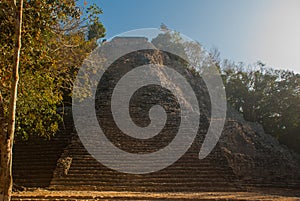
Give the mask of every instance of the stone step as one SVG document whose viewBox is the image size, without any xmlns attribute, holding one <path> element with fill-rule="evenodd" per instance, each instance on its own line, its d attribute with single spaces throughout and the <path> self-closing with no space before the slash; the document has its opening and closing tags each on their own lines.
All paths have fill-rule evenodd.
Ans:
<svg viewBox="0 0 300 201">
<path fill-rule="evenodd" d="M 165 191 L 168 189 L 173 189 L 178 192 L 183 191 L 188 191 L 194 189 L 210 190 L 211 191 L 223 189 L 224 190 L 227 188 L 232 190 L 233 188 L 237 189 L 237 185 L 230 184 L 229 182 L 217 182 L 219 183 L 204 182 L 176 183 L 171 183 L 143 182 L 125 182 L 119 181 L 121 182 L 93 182 L 85 183 L 87 182 L 81 183 L 77 182 L 55 183 L 51 183 L 51 188 L 56 189 L 60 186 L 59 190 L 64 190 L 75 189 L 80 190 L 82 187 L 86 190 L 91 190 L 95 189 L 100 190 L 116 190 L 120 189 L 135 190 L 144 189 L 147 191 L 153 189 L 160 191 Z"/>
<path fill-rule="evenodd" d="M 118 178 L 151 178 L 155 177 L 164 178 L 170 178 L 170 176 L 177 178 L 194 177 L 209 178 L 220 177 L 221 174 L 221 176 L 223 175 L 218 172 L 205 172 L 198 174 L 193 174 L 195 173 L 189 174 L 178 174 L 174 175 L 169 173 L 160 173 L 148 175 L 131 175 L 118 173 L 117 175 L 117 171 L 115 174 L 103 172 L 92 172 L 82 173 L 78 172 L 78 173 L 71 172 L 69 171 L 66 177 L 70 178 L 73 177 L 78 177 L 78 175 L 85 178 L 104 178 L 104 179 L 108 177 L 109 178 L 113 177 Z"/>
<path fill-rule="evenodd" d="M 190 167 L 186 168 L 182 167 L 173 167 L 175 166 L 165 169 L 165 171 L 168 171 L 168 174 L 172 174 L 176 173 L 181 174 L 185 172 L 190 174 L 203 173 L 208 172 L 206 173 L 216 172 L 225 173 L 229 174 L 228 169 L 224 169 L 220 167 L 213 167 L 209 166 L 205 167 Z M 73 163 L 69 170 L 69 173 L 73 172 L 76 173 L 83 173 L 87 171 L 89 172 L 91 171 L 93 172 L 98 171 L 98 172 L 104 169 L 105 169 L 109 169 L 101 165 L 83 164 L 75 164 Z M 107 170 L 107 172 L 114 174 L 117 172 L 113 170 L 109 171 Z"/>
<path fill-rule="evenodd" d="M 221 182 L 221 180 L 223 180 L 222 182 L 226 181 L 228 179 L 224 178 L 220 179 L 220 177 L 180 177 L 176 178 L 162 177 L 155 177 L 143 178 L 139 178 L 113 177 L 109 178 L 109 177 L 100 178 L 94 177 L 96 178 L 88 177 L 85 178 L 81 177 L 67 177 L 63 178 L 55 178 L 51 181 L 54 182 L 62 182 L 66 181 L 71 182 L 95 182 L 102 181 L 100 182 L 112 181 L 110 182 L 119 181 L 129 181 L 127 180 L 139 182 L 140 181 L 145 182 L 149 182 L 149 181 L 158 183 L 161 182 L 173 183 L 176 182 L 182 183 L 191 182 Z"/>
</svg>

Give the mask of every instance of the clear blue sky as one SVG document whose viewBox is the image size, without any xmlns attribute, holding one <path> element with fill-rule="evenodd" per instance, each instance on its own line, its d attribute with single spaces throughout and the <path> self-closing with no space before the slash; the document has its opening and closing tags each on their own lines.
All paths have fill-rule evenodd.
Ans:
<svg viewBox="0 0 300 201">
<path fill-rule="evenodd" d="M 221 57 L 233 60 L 238 62 L 253 63 L 260 60 L 272 67 L 290 69 L 300 73 L 300 0 L 202 0 L 86 0 L 88 4 L 95 3 L 101 7 L 104 13 L 101 18 L 107 30 L 107 38 L 113 37 L 114 35 L 134 29 L 145 28 L 159 28 L 161 23 L 166 24 L 170 29 L 178 31 L 201 43 L 207 49 L 214 47 L 218 48 L 221 53 Z M 81 4 L 84 0 L 79 0 Z"/>
</svg>

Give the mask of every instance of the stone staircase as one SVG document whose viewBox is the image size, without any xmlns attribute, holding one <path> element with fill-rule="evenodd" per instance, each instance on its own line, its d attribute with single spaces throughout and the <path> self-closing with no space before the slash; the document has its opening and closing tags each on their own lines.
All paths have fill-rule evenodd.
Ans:
<svg viewBox="0 0 300 201">
<path fill-rule="evenodd" d="M 14 148 L 14 164 L 13 173 L 16 186 L 22 186 L 28 188 L 45 188 L 53 190 L 86 190 L 119 191 L 170 192 L 221 191 L 234 191 L 240 189 L 237 181 L 233 173 L 221 156 L 218 147 L 204 160 L 200 160 L 197 158 L 200 147 L 199 138 L 195 140 L 195 142 L 184 156 L 175 163 L 167 168 L 157 172 L 141 175 L 137 175 L 121 173 L 110 169 L 104 166 L 92 157 L 86 150 L 81 143 L 77 135 L 73 131 L 73 126 L 69 115 L 64 121 L 68 120 L 68 127 L 64 131 L 59 133 L 49 141 L 40 139 L 30 140 L 27 142 L 17 142 Z M 73 160 L 67 170 L 67 174 L 58 174 L 58 163 L 59 159 L 67 156 Z M 122 165 L 127 165 L 125 160 Z"/>
<path fill-rule="evenodd" d="M 153 173 L 142 175 L 136 175 L 121 173 L 107 168 L 92 158 L 80 143 L 68 146 L 68 151 L 69 155 L 72 159 L 72 163 L 67 175 L 53 178 L 50 185 L 50 189 L 61 190 L 90 190 L 113 191 L 153 191 L 151 192 L 160 191 L 176 192 L 187 191 L 225 191 L 238 189 L 235 180 L 234 176 L 230 169 L 224 164 L 220 163 L 216 149 L 215 154 L 203 160 L 197 159 L 197 152 L 190 151 L 174 164 L 163 170 Z M 121 165 L 127 165 L 125 160 Z"/>
</svg>

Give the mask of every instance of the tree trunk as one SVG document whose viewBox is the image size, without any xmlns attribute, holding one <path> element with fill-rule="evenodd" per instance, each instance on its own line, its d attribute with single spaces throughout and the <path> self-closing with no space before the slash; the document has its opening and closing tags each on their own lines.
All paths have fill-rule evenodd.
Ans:
<svg viewBox="0 0 300 201">
<path fill-rule="evenodd" d="M 0 138 L 1 142 L 0 144 L 1 148 L 0 179 L 0 201 L 11 201 L 11 196 L 13 183 L 12 176 L 12 153 L 14 138 L 16 113 L 17 93 L 19 77 L 19 69 L 21 46 L 21 34 L 22 22 L 23 4 L 23 0 L 19 0 L 19 11 L 17 8 L 17 4 L 16 0 L 14 0 L 13 6 L 16 14 L 15 25 L 15 39 L 16 37 L 12 74 L 12 83 L 9 103 L 7 132 L 6 133 L 5 126 L 4 105 L 2 96 L 0 95 L 0 129 L 1 129 L 0 134 Z"/>
</svg>

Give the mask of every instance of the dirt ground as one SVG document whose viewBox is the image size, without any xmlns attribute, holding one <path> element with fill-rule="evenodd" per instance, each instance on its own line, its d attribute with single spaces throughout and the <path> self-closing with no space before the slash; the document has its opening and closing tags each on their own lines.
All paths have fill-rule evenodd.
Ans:
<svg viewBox="0 0 300 201">
<path fill-rule="evenodd" d="M 292 201 L 300 201 L 300 190 L 280 189 L 251 189 L 247 192 L 210 192 L 188 193 L 190 192 L 171 193 L 167 192 L 163 193 L 132 192 L 120 191 L 77 191 L 52 191 L 41 189 L 35 189 L 37 190 L 30 191 L 14 192 L 13 197 L 13 201 L 38 200 L 74 200 L 72 201 L 79 200 L 222 200 L 249 200 Z"/>
</svg>

